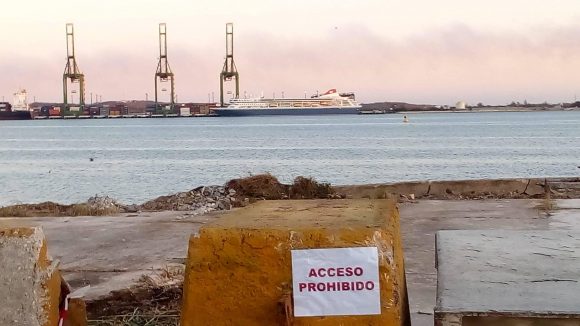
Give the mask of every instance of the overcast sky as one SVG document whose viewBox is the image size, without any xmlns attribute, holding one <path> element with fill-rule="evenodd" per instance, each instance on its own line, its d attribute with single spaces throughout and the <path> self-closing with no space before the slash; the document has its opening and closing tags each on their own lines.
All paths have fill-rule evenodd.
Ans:
<svg viewBox="0 0 580 326">
<path fill-rule="evenodd" d="M 474 103 L 504 104 L 513 101 L 544 102 L 572 101 L 580 92 L 580 0 L 496 0 L 476 1 L 454 0 L 294 0 L 290 1 L 262 0 L 227 1 L 223 0 L 74 0 L 20 0 L 3 2 L 0 22 L 0 94 L 11 100 L 13 92 L 24 86 L 37 100 L 60 101 L 62 96 L 62 74 L 66 60 L 65 23 L 75 23 L 77 61 L 87 80 L 87 93 L 101 94 L 104 100 L 144 99 L 147 92 L 152 99 L 154 76 L 158 53 L 158 23 L 167 22 L 169 62 L 176 76 L 176 91 L 179 101 L 207 101 L 209 92 L 219 92 L 219 77 L 225 53 L 225 23 L 233 21 L 235 30 L 235 61 L 239 70 L 242 93 L 269 96 L 273 94 L 299 97 L 331 88 L 355 92 L 361 102 L 390 100 L 418 103 L 453 104 L 459 99 Z"/>
</svg>

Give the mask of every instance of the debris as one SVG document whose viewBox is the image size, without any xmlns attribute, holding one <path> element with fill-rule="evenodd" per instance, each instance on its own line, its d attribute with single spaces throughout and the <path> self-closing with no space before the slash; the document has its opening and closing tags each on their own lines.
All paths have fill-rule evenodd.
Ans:
<svg viewBox="0 0 580 326">
<path fill-rule="evenodd" d="M 112 292 L 108 295 L 92 301 L 87 301 L 87 310 L 89 319 L 89 325 L 170 325 L 178 325 L 182 296 L 182 290 L 185 266 L 181 264 L 171 264 L 142 276 L 137 284 L 132 287 Z"/>
<path fill-rule="evenodd" d="M 108 196 L 102 196 L 96 195 L 94 196 L 89 198 L 86 203 L 90 209 L 97 210 L 99 210 L 120 209 L 123 205 L 119 204 L 116 200 Z"/>
<path fill-rule="evenodd" d="M 147 211 L 161 211 L 165 210 L 184 211 L 188 211 L 190 215 L 199 215 L 218 210 L 230 210 L 232 201 L 231 192 L 226 192 L 225 187 L 221 186 L 205 186 L 193 189 L 187 192 L 183 192 L 167 196 L 162 196 L 138 206 L 140 210 Z"/>
</svg>

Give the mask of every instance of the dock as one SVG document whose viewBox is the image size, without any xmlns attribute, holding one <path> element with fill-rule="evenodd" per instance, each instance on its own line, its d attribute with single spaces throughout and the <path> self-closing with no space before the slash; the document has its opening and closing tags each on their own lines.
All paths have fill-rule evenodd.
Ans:
<svg viewBox="0 0 580 326">
<path fill-rule="evenodd" d="M 190 118 L 213 117 L 217 117 L 217 114 L 195 114 L 189 115 L 167 114 L 131 114 L 127 115 L 102 115 L 88 116 L 84 115 L 74 116 L 60 116 L 62 115 L 52 116 L 38 115 L 33 117 L 34 120 L 48 120 L 62 119 L 66 120 L 89 119 L 125 119 L 148 118 Z"/>
</svg>

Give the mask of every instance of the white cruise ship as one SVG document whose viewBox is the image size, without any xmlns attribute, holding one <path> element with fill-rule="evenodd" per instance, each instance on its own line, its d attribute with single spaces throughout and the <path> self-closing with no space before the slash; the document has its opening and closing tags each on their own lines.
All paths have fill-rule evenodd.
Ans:
<svg viewBox="0 0 580 326">
<path fill-rule="evenodd" d="M 341 94 L 337 93 L 336 89 L 332 89 L 322 94 L 315 95 L 308 99 L 292 98 L 285 99 L 285 98 L 268 99 L 262 98 L 240 99 L 231 99 L 229 107 L 217 108 L 213 111 L 220 116 L 244 116 L 267 115 L 312 115 L 335 114 L 357 114 L 361 107 L 356 101 L 353 93 L 345 93 Z"/>
</svg>

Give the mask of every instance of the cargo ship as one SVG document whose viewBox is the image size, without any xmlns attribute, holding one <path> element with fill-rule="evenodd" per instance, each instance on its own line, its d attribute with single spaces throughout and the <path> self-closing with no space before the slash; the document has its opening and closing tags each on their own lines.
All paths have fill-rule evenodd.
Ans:
<svg viewBox="0 0 580 326">
<path fill-rule="evenodd" d="M 32 115 L 28 105 L 27 98 L 27 93 L 25 89 L 22 89 L 12 95 L 14 95 L 14 106 L 7 102 L 0 102 L 0 120 L 28 120 L 32 119 Z"/>
<path fill-rule="evenodd" d="M 218 116 L 251 116 L 274 115 L 316 115 L 339 114 L 358 114 L 361 107 L 356 101 L 353 93 L 337 93 L 336 89 L 332 89 L 320 95 L 314 95 L 310 98 L 289 98 L 287 99 L 283 98 L 271 99 L 259 98 L 243 99 L 237 98 L 230 100 L 229 106 L 225 107 L 215 108 L 214 111 Z"/>
<path fill-rule="evenodd" d="M 0 120 L 28 120 L 32 119 L 32 116 L 30 111 L 20 111 L 12 110 L 12 106 L 10 103 L 6 102 L 0 102 Z"/>
</svg>

